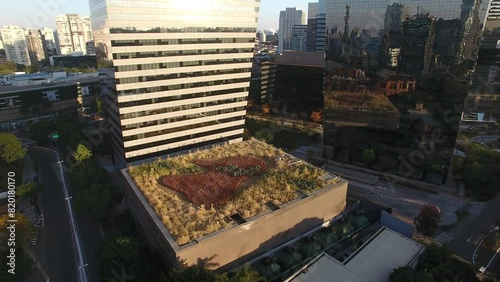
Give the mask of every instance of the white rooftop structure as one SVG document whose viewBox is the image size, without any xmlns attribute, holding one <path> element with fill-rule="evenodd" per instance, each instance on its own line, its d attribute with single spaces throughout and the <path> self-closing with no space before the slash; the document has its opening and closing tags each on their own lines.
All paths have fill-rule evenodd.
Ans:
<svg viewBox="0 0 500 282">
<path fill-rule="evenodd" d="M 387 282 L 392 272 L 397 268 L 410 265 L 414 265 L 420 255 L 425 250 L 424 246 L 398 233 L 387 228 L 383 227 L 363 246 L 359 252 L 356 252 L 342 263 L 325 253 L 316 261 L 306 268 L 307 270 L 290 280 L 294 282 L 321 282 L 325 281 L 334 282 L 360 282 L 364 281 L 377 282 Z"/>
</svg>

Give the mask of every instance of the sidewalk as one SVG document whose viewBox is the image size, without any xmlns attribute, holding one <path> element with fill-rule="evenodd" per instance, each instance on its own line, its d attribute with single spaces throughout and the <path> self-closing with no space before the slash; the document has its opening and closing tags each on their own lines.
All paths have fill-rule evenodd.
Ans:
<svg viewBox="0 0 500 282">
<path fill-rule="evenodd" d="M 36 266 L 34 267 L 33 274 L 25 281 L 32 282 L 48 281 L 48 277 L 45 271 L 47 262 L 40 259 L 40 256 L 37 256 L 37 250 L 39 253 L 40 246 L 44 242 L 40 242 L 42 239 L 41 229 L 43 226 L 38 225 L 40 222 L 38 211 L 42 214 L 44 213 L 40 209 L 42 206 L 42 197 L 38 196 L 34 205 L 29 198 L 23 197 L 19 199 L 19 211 L 22 211 L 25 216 L 35 225 L 38 231 L 37 236 L 32 239 L 33 244 L 25 248 L 26 254 L 30 256 Z M 33 181 L 37 173 L 33 159 L 27 154 L 24 159 L 23 180 L 23 184 Z"/>
</svg>

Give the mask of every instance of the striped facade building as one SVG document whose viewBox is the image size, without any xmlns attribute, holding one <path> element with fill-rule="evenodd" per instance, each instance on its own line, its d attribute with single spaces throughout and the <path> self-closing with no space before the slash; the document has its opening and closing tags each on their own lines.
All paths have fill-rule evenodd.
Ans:
<svg viewBox="0 0 500 282">
<path fill-rule="evenodd" d="M 222 142 L 237 142 L 242 140 L 256 31 L 260 0 L 89 0 L 96 48 L 114 62 L 116 85 L 116 97 L 110 111 L 110 120 L 114 128 L 112 138 L 116 153 L 115 160 L 122 164 Z"/>
</svg>

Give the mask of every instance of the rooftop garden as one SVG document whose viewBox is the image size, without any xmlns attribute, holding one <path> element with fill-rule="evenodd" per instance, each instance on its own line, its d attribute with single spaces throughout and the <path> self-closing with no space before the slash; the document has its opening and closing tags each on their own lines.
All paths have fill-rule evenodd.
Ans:
<svg viewBox="0 0 500 282">
<path fill-rule="evenodd" d="M 359 110 L 360 111 L 397 111 L 397 109 L 394 105 L 385 95 L 381 94 L 363 93 L 359 93 L 343 91 L 331 91 L 325 95 L 325 108 L 334 109 Z"/>
<path fill-rule="evenodd" d="M 269 204 L 279 206 L 298 198 L 301 192 L 307 194 L 322 188 L 326 185 L 340 181 L 338 178 L 329 179 L 324 177 L 324 171 L 291 157 L 282 151 L 255 139 L 239 143 L 218 146 L 208 150 L 197 151 L 176 157 L 131 167 L 129 173 L 138 187 L 178 244 L 183 245 L 219 230 L 230 227 L 236 223 L 230 217 L 237 214 L 246 220 L 263 212 L 271 210 Z"/>
</svg>

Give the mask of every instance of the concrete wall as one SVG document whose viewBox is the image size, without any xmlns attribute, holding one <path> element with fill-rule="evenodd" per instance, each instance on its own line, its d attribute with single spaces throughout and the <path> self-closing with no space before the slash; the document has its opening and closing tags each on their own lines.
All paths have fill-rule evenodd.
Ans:
<svg viewBox="0 0 500 282">
<path fill-rule="evenodd" d="M 212 258 L 211 262 L 221 267 L 238 266 L 230 264 L 242 257 L 251 258 L 266 252 L 289 240 L 309 230 L 330 220 L 341 213 L 344 209 L 346 204 L 347 182 L 341 182 L 335 187 L 290 204 L 282 206 L 280 209 L 248 222 L 215 236 L 209 238 L 187 248 L 177 251 L 177 256 L 190 264 L 195 264 L 201 259 Z"/>
</svg>

